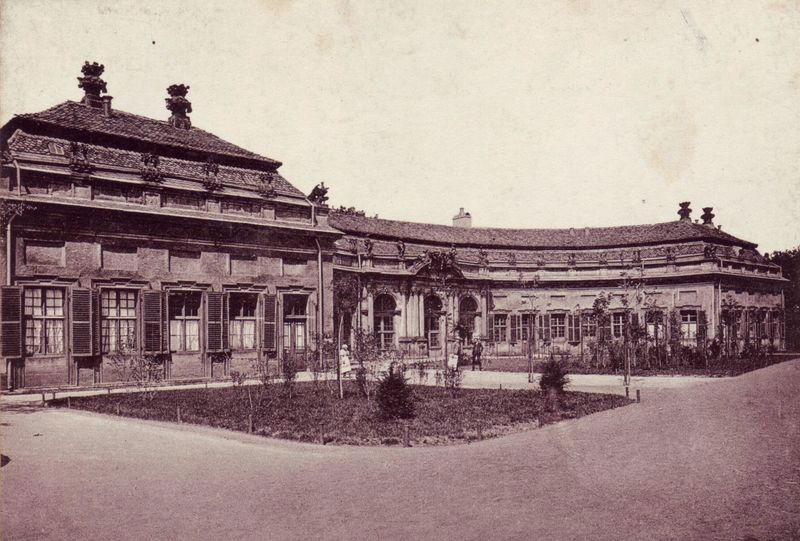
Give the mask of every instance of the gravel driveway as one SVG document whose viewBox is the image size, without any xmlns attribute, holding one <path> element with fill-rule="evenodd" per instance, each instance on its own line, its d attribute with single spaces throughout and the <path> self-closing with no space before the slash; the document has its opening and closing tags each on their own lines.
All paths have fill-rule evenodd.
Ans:
<svg viewBox="0 0 800 541">
<path fill-rule="evenodd" d="M 1 468 L 3 539 L 672 539 L 799 539 L 800 527 L 800 359 L 738 377 L 667 389 L 648 389 L 641 403 L 534 430 L 469 445 L 417 449 L 328 447 L 277 441 L 209 429 L 107 417 L 76 411 L 44 410 L 4 401 L 1 452 L 11 460 Z"/>
</svg>

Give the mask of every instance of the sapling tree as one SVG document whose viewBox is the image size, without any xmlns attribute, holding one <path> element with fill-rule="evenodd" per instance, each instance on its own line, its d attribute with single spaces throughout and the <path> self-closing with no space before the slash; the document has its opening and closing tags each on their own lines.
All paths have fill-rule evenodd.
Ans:
<svg viewBox="0 0 800 541">
<path fill-rule="evenodd" d="M 361 293 L 359 280 L 355 276 L 348 274 L 336 274 L 333 283 L 333 289 L 334 303 L 338 316 L 338 329 L 336 345 L 337 375 L 337 379 L 339 390 L 339 399 L 343 398 L 343 390 L 341 370 L 341 360 L 339 356 L 342 346 L 345 317 L 348 314 L 352 314 L 358 307 L 360 300 Z"/>
</svg>

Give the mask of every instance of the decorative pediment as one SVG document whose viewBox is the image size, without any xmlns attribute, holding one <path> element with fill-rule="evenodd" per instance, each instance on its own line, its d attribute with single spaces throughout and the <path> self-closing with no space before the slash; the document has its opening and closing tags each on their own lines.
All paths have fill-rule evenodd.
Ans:
<svg viewBox="0 0 800 541">
<path fill-rule="evenodd" d="M 456 252 L 454 248 L 448 251 L 435 251 L 425 250 L 410 269 L 414 274 L 436 278 L 445 279 L 449 277 L 460 278 L 464 277 L 463 273 L 456 262 Z"/>
</svg>

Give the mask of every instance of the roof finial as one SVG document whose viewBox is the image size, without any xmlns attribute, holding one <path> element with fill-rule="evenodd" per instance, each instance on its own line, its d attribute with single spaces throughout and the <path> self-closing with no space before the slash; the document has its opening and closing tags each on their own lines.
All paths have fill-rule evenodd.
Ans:
<svg viewBox="0 0 800 541">
<path fill-rule="evenodd" d="M 104 71 L 104 65 L 93 62 L 86 61 L 81 69 L 83 76 L 77 78 L 79 82 L 79 88 L 83 89 L 85 94 L 81 102 L 86 105 L 99 108 L 103 107 L 103 101 L 100 94 L 107 92 L 106 82 L 100 77 Z"/>
<path fill-rule="evenodd" d="M 166 108 L 172 112 L 168 121 L 173 127 L 187 129 L 191 128 L 191 121 L 187 114 L 192 112 L 191 102 L 185 97 L 190 88 L 188 85 L 180 84 L 173 84 L 166 89 L 171 97 L 165 99 L 166 103 Z"/>
<path fill-rule="evenodd" d="M 691 222 L 691 218 L 690 216 L 692 211 L 690 207 L 690 202 L 682 202 L 679 204 L 680 208 L 678 212 L 680 217 L 680 221 L 687 221 Z"/>
</svg>

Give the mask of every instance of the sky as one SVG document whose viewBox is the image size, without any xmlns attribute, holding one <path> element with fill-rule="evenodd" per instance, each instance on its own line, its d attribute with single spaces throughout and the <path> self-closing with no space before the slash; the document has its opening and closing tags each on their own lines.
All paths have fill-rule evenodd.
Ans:
<svg viewBox="0 0 800 541">
<path fill-rule="evenodd" d="M 166 87 L 176 82 L 191 85 L 192 124 L 260 154 L 282 161 L 281 174 L 307 194 L 320 181 L 330 188 L 330 205 L 352 206 L 383 218 L 447 224 L 462 206 L 472 214 L 475 227 L 587 227 L 663 222 L 677 219 L 678 202 L 691 201 L 695 219 L 710 205 L 724 231 L 759 244 L 762 253 L 800 246 L 800 2 L 544 1 L 354 1 L 305 2 L 289 0 L 191 1 L 3 0 L 0 6 L 0 122 L 83 96 L 76 79 L 84 60 L 102 62 L 114 108 L 166 120 Z"/>
</svg>

